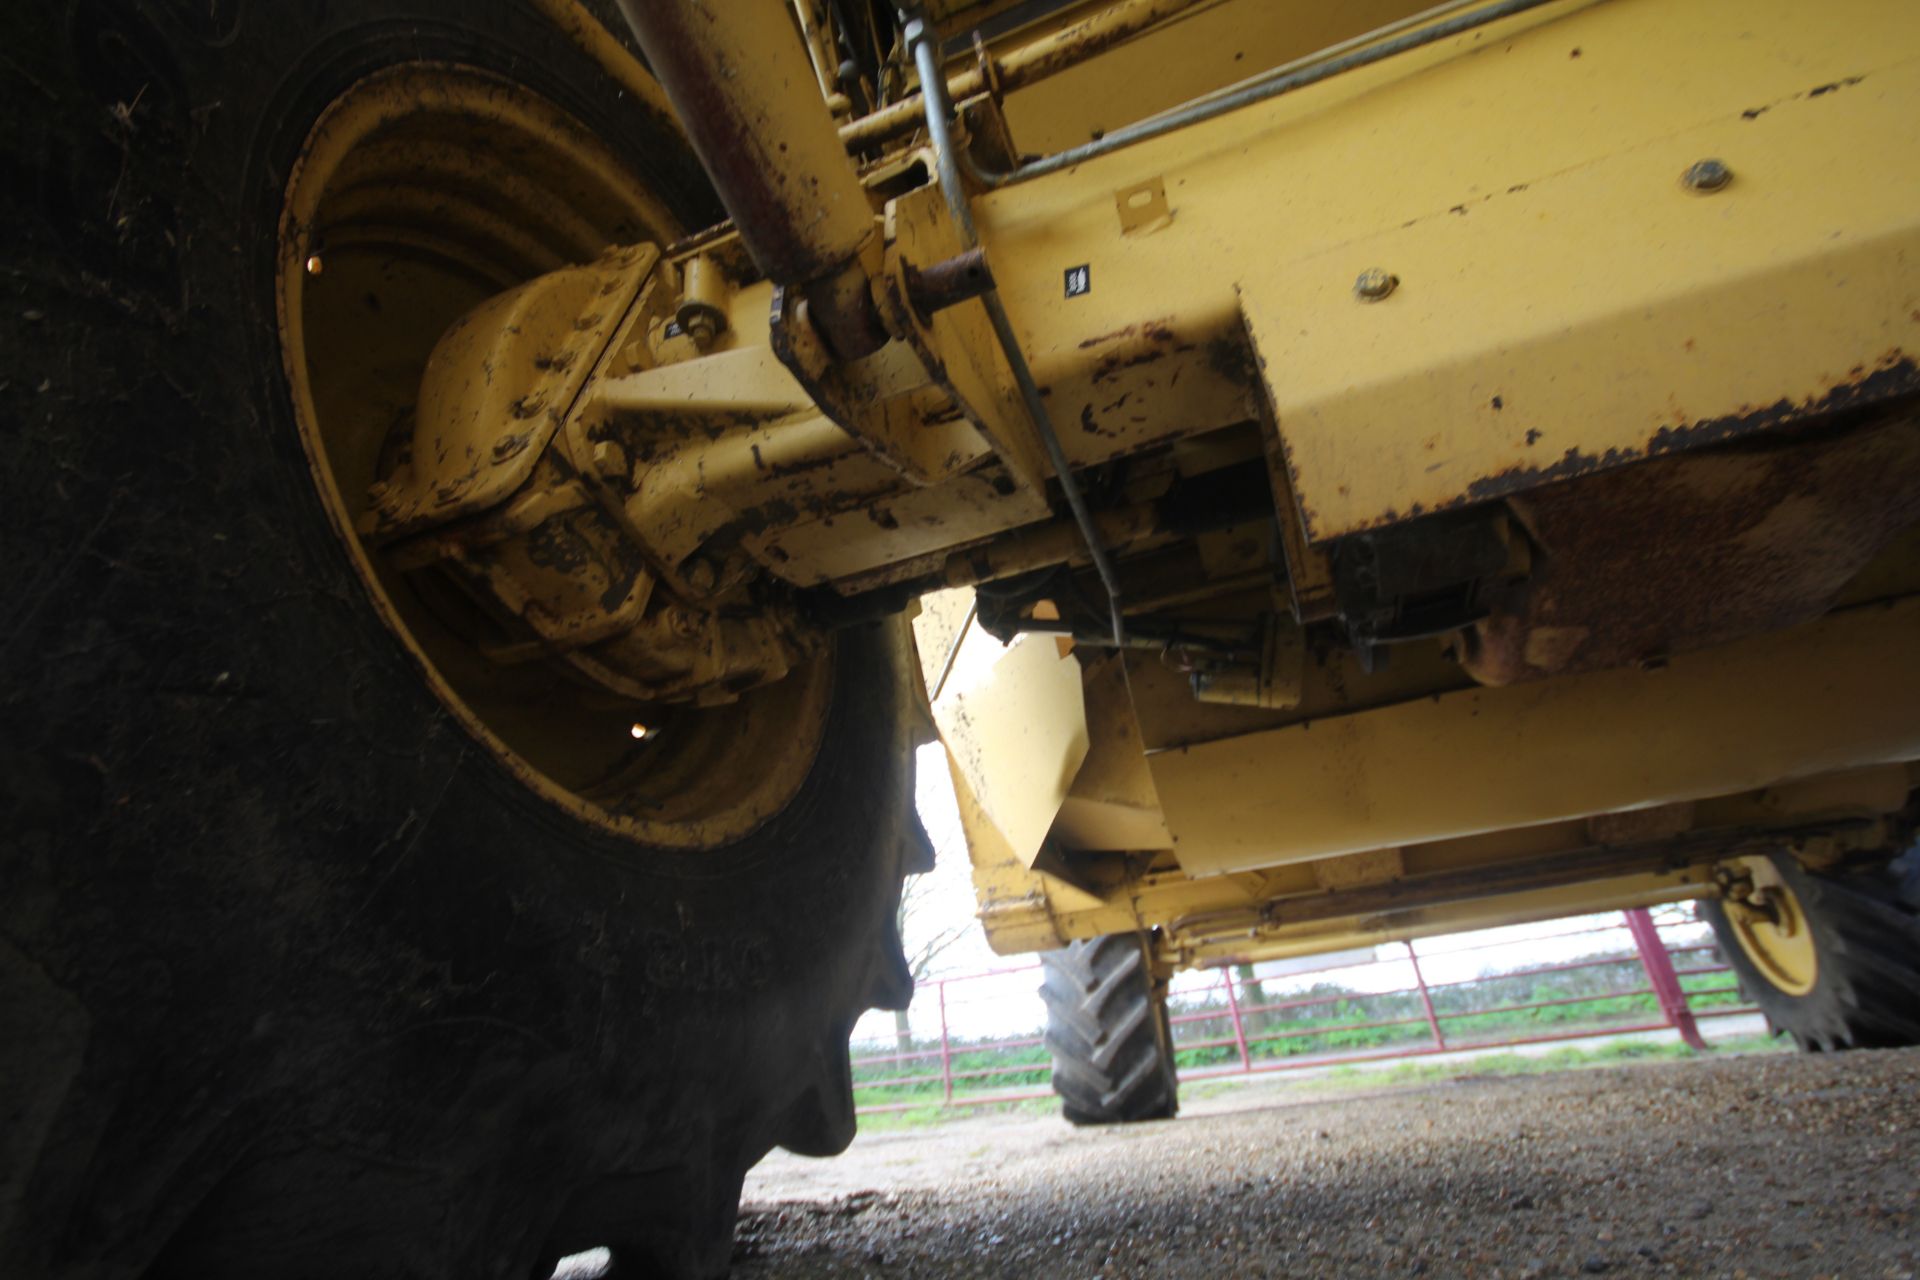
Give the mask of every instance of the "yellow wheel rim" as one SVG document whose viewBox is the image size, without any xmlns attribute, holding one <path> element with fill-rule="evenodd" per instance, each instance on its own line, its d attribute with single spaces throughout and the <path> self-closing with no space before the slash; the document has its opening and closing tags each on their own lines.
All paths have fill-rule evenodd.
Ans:
<svg viewBox="0 0 1920 1280">
<path fill-rule="evenodd" d="M 416 62 L 360 80 L 325 111 L 309 136 L 288 185 L 279 231 L 278 320 L 295 419 L 324 504 L 381 616 L 411 652 L 429 684 L 465 728 L 528 786 L 576 815 L 613 833 L 669 848 L 704 849 L 735 840 L 786 806 L 804 779 L 823 737 L 831 680 L 824 658 L 723 708 L 627 703 L 583 683 L 554 662 L 503 666 L 482 656 L 490 621 L 431 573 L 402 572 L 354 529 L 395 440 L 404 438 L 427 355 L 448 325 L 487 298 L 557 267 L 594 260 L 611 244 L 672 241 L 678 229 L 666 208 L 584 124 L 525 87 L 473 68 Z"/>
<path fill-rule="evenodd" d="M 1818 977 L 1818 958 L 1805 910 L 1769 859 L 1758 857 L 1740 859 L 1740 865 L 1752 878 L 1760 906 L 1729 900 L 1723 906 L 1736 940 L 1756 969 L 1775 987 L 1790 995 L 1804 995 L 1811 991 Z"/>
</svg>

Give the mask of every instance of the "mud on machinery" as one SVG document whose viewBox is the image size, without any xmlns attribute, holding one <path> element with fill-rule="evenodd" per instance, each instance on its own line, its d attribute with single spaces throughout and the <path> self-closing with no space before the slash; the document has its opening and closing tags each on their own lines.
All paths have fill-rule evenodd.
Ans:
<svg viewBox="0 0 1920 1280">
<path fill-rule="evenodd" d="M 25 867 L 36 901 L 93 906 L 100 962 L 42 914 L 9 923 L 25 1010 L 94 1036 L 89 1054 L 44 1054 L 15 1183 L 40 1214 L 0 1220 L 0 1254 L 61 1275 L 132 1257 L 130 1274 L 221 1274 L 271 1260 L 288 1274 L 521 1272 L 602 1243 L 635 1272 L 722 1272 L 740 1174 L 774 1144 L 826 1153 L 852 1135 L 845 1033 L 862 1008 L 908 998 L 891 904 L 926 849 L 911 812 L 911 746 L 933 730 L 903 619 L 928 597 L 923 636 L 961 643 L 949 588 L 973 589 L 971 620 L 1014 646 L 988 683 L 939 704 L 988 938 L 1002 952 L 1046 951 L 1056 1084 L 1076 1122 L 1170 1115 L 1175 1105 L 1163 987 L 1173 971 L 1586 911 L 1702 898 L 1748 990 L 1808 1049 L 1920 1041 L 1920 874 L 1912 865 L 1920 717 L 1920 25 L 1901 5 L 1537 0 L 1280 9 L 1246 0 L 940 4 L 899 17 L 864 2 L 625 3 L 643 62 L 583 8 L 551 1 L 482 18 L 378 7 L 236 28 L 276 91 L 191 41 L 163 50 L 178 101 L 259 100 L 266 128 L 160 136 L 125 176 L 135 239 L 149 191 L 227 238 L 179 253 L 222 310 L 216 333 L 271 373 L 186 367 L 179 342 L 113 321 L 190 391 L 171 412 L 232 484 L 191 509 L 79 494 L 74 526 L 166 525 L 151 565 L 177 592 L 120 606 L 133 626 L 218 618 L 220 661 L 316 728 L 297 746 L 248 709 L 215 729 L 102 673 L 33 693 L 45 715 L 89 703 L 178 734 L 183 761 L 158 770 L 110 743 L 81 752 L 130 796 L 198 787 L 221 809 L 302 817 L 198 831 L 160 800 L 103 820 L 92 784 L 60 783 L 20 829 L 88 832 L 92 849 Z M 209 555 L 249 583 L 325 583 L 321 604 L 232 616 L 203 579 Z M 41 646 L 89 615 L 56 592 Z M 142 428 L 118 401 L 101 432 Z"/>
</svg>

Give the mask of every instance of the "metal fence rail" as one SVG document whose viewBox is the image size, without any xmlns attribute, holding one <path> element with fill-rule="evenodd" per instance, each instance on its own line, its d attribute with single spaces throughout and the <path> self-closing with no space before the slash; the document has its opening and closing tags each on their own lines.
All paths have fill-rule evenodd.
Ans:
<svg viewBox="0 0 1920 1280">
<path fill-rule="evenodd" d="M 1178 991 L 1169 1008 L 1182 1081 L 1398 1059 L 1673 1029 L 1687 1045 L 1703 1050 L 1700 1019 L 1752 1013 L 1733 983 L 1688 986 L 1685 980 L 1731 973 L 1711 942 L 1668 942 L 1661 930 L 1700 927 L 1689 915 L 1657 921 L 1645 908 L 1621 912 L 1622 924 L 1576 928 L 1518 943 L 1496 941 L 1422 951 L 1405 942 L 1403 959 L 1389 956 L 1314 971 L 1316 978 L 1404 963 L 1412 972 L 1413 984 L 1383 989 L 1355 989 L 1268 1000 L 1261 991 L 1266 980 L 1242 978 L 1231 967 L 1214 970 L 1211 983 Z M 997 1104 L 1052 1097 L 1044 1038 L 1033 1029 L 1014 1037 L 963 1037 L 957 1030 L 973 1017 L 967 1007 L 992 1007 L 1005 1023 L 1007 1008 L 1030 1008 L 1033 1020 L 1041 1021 L 1038 962 L 922 982 L 912 1012 L 938 1014 L 939 1037 L 898 1039 L 884 1052 L 857 1043 L 852 1065 L 861 1114 Z M 1537 965 L 1445 981 L 1429 981 L 1422 963 L 1491 948 L 1555 943 L 1588 935 L 1618 934 L 1624 927 L 1633 949 L 1569 962 Z M 1644 982 L 1581 994 L 1480 1004 L 1476 997 L 1513 980 L 1609 971 L 1624 976 L 1627 966 L 1639 966 Z M 1625 1001 L 1640 1002 L 1651 996 L 1657 1018 L 1596 1009 L 1593 1018 L 1553 1029 L 1514 1033 L 1537 1011 Z M 1360 1051 L 1292 1052 L 1299 1041 L 1400 1028 L 1414 1034 Z M 1410 1007 L 1342 1021 L 1322 1020 L 1318 1011 L 1394 1001 Z M 1488 1019 L 1477 1034 L 1467 1019 Z M 1221 1062 L 1196 1061 L 1231 1050 Z"/>
</svg>

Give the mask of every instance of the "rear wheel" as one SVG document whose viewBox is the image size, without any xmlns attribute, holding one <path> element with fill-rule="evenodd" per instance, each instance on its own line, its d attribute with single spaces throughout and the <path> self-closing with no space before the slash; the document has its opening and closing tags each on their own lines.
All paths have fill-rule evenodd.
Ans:
<svg viewBox="0 0 1920 1280">
<path fill-rule="evenodd" d="M 1743 900 L 1708 900 L 1702 907 L 1745 993 L 1759 1006 L 1773 1028 L 1809 1052 L 1920 1044 L 1920 893 L 1915 893 L 1915 852 L 1887 867 L 1838 876 L 1812 873 L 1786 853 L 1742 859 L 1738 866 L 1752 887 Z"/>
<path fill-rule="evenodd" d="M 789 678 L 715 710 L 624 705 L 538 664 L 493 665 L 467 613 L 354 538 L 356 506 L 444 326 L 482 297 L 620 242 L 663 241 L 716 211 L 679 141 L 527 8 L 433 0 L 346 0 L 322 6 L 16 6 L 2 23 L 10 59 L 33 74 L 5 78 L 0 191 L 15 259 L 0 374 L 0 515 L 8 548 L 0 588 L 16 604 L 0 650 L 0 787 L 9 819 L 0 857 L 0 1066 L 11 1116 L 0 1138 L 0 1272 L 8 1275 L 543 1276 L 559 1255 L 609 1245 L 625 1275 L 724 1272 L 742 1173 L 776 1143 L 817 1154 L 844 1147 L 854 1124 L 845 1038 L 862 1008 L 903 1003 L 910 989 L 892 923 L 903 859 L 913 845 L 908 639 L 894 626 L 851 631 Z"/>
<path fill-rule="evenodd" d="M 1048 1012 L 1047 1045 L 1054 1061 L 1052 1080 L 1066 1119 L 1077 1125 L 1118 1123 L 1171 1117 L 1178 1111 L 1177 1080 L 1165 988 L 1154 980 L 1147 941 L 1140 935 L 1109 935 L 1042 954 L 1042 996 Z"/>
</svg>

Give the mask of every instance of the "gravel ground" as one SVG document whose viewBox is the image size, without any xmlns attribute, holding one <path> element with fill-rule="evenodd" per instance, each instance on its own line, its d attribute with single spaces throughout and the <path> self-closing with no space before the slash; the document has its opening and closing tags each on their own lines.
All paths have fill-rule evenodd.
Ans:
<svg viewBox="0 0 1920 1280">
<path fill-rule="evenodd" d="M 1079 1131 L 1050 1116 L 981 1116 L 940 1127 L 865 1134 L 841 1159 L 812 1162 L 778 1153 L 750 1176 L 737 1239 L 735 1277 L 1135 1276 L 1175 1277 L 1464 1276 L 1914 1277 L 1920 1270 L 1920 1049 L 1829 1056 L 1753 1055 L 1500 1078 L 1465 1077 L 1436 1084 L 1338 1095 L 1265 1082 L 1190 1101 L 1177 1121 Z"/>
</svg>

